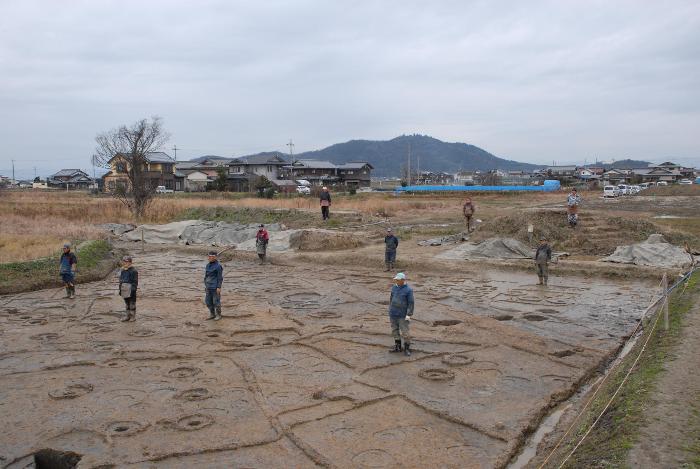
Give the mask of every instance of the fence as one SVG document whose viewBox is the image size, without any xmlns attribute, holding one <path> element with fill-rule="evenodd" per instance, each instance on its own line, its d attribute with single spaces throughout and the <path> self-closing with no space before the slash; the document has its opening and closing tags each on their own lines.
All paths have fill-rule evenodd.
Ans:
<svg viewBox="0 0 700 469">
<path fill-rule="evenodd" d="M 652 337 L 661 317 L 663 316 L 664 330 L 669 331 L 669 295 L 683 283 L 686 288 L 688 281 L 695 271 L 699 270 L 700 266 L 695 265 L 669 288 L 668 279 L 665 273 L 660 283 L 661 291 L 660 295 L 652 301 L 643 313 L 642 318 L 628 340 L 637 340 L 636 336 L 648 314 L 652 311 L 655 313 L 652 326 L 640 350 L 626 374 L 598 416 L 573 448 L 558 465 L 559 469 L 563 467 L 574 454 L 605 414 L 619 393 L 622 389 L 644 353 L 649 342 Z M 620 360 L 610 367 L 593 394 L 573 420 L 567 430 L 544 460 L 538 467 L 538 469 L 544 468 L 574 428 L 579 419 L 593 402 L 606 381 L 624 360 Z"/>
</svg>

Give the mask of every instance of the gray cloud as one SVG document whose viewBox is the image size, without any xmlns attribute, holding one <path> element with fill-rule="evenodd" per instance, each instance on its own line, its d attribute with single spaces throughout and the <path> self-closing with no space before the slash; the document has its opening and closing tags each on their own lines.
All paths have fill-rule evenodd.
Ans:
<svg viewBox="0 0 700 469">
<path fill-rule="evenodd" d="M 147 2 L 3 2 L 0 18 L 0 173 L 7 173 L 12 158 L 23 171 L 38 165 L 44 174 L 64 166 L 88 168 L 96 133 L 155 114 L 162 116 L 183 158 L 212 153 L 229 156 L 273 149 L 284 150 L 290 136 L 300 152 L 355 138 L 386 139 L 404 133 L 425 133 L 447 141 L 470 142 L 503 157 L 541 163 L 632 157 L 657 161 L 669 157 L 700 166 L 700 144 L 695 136 L 700 129 L 700 4 L 694 1 L 652 2 L 600 2 L 375 1 L 353 2 L 289 1 L 247 2 L 175 2 L 162 0 Z"/>
</svg>

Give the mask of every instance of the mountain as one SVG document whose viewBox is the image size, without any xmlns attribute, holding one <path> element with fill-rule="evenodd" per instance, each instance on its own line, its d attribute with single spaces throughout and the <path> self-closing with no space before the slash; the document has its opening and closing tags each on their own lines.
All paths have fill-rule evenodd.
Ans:
<svg viewBox="0 0 700 469">
<path fill-rule="evenodd" d="M 459 170 L 480 170 L 485 171 L 493 169 L 510 170 L 533 170 L 544 166 L 502 159 L 476 146 L 463 143 L 453 143 L 443 142 L 430 136 L 418 135 L 404 135 L 387 141 L 353 140 L 343 143 L 335 144 L 321 150 L 305 152 L 295 155 L 295 159 L 311 159 L 324 160 L 339 164 L 355 161 L 367 161 L 374 166 L 373 176 L 400 176 L 401 167 L 407 163 L 409 148 L 411 155 L 411 169 L 448 172 L 453 173 Z"/>
<path fill-rule="evenodd" d="M 508 160 L 500 158 L 476 146 L 463 143 L 452 143 L 444 142 L 429 136 L 419 135 L 403 135 L 387 141 L 356 140 L 335 144 L 320 150 L 303 152 L 294 155 L 294 159 L 309 159 L 329 161 L 335 164 L 341 164 L 353 161 L 366 161 L 373 165 L 374 169 L 371 175 L 380 177 L 391 176 L 399 176 L 403 165 L 406 165 L 410 146 L 411 170 L 442 171 L 452 173 L 462 170 L 477 170 L 486 171 L 494 169 L 531 171 L 544 166 Z M 189 160 L 200 162 L 206 159 L 229 159 L 223 157 L 208 155 Z M 287 159 L 290 155 L 277 152 L 263 152 L 256 155 L 277 155 Z M 255 155 L 245 155 L 250 157 Z"/>
<path fill-rule="evenodd" d="M 633 169 L 644 168 L 648 167 L 651 163 L 645 161 L 628 159 L 623 160 L 615 161 L 609 165 L 603 164 L 605 165 L 601 165 L 607 169 Z"/>
</svg>

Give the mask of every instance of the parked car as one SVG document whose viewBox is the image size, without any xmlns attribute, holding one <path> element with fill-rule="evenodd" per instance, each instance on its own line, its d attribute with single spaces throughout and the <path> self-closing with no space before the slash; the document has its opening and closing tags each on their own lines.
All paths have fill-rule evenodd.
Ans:
<svg viewBox="0 0 700 469">
<path fill-rule="evenodd" d="M 637 194 L 637 193 L 641 192 L 642 188 L 638 185 L 632 185 L 634 186 L 630 186 L 631 190 L 632 190 L 633 194 Z"/>
<path fill-rule="evenodd" d="M 665 181 L 659 181 L 655 184 L 658 186 L 666 186 L 669 184 Z"/>
<path fill-rule="evenodd" d="M 628 186 L 624 184 L 620 184 L 617 186 L 620 191 L 620 195 L 630 195 L 631 192 L 630 191 L 629 186 Z"/>
<path fill-rule="evenodd" d="M 653 183 L 648 182 L 644 182 L 639 185 L 642 190 L 644 190 L 650 187 Z"/>
<path fill-rule="evenodd" d="M 604 197 L 618 197 L 620 194 L 618 187 L 614 186 L 604 186 L 603 198 Z"/>
<path fill-rule="evenodd" d="M 687 179 L 683 179 L 679 181 L 678 184 L 685 185 L 690 185 L 694 183 L 691 180 Z"/>
<path fill-rule="evenodd" d="M 174 190 L 170 189 L 168 189 L 164 186 L 157 186 L 156 191 L 156 193 L 162 194 L 169 193 L 174 193 Z"/>
<path fill-rule="evenodd" d="M 297 193 L 305 195 L 309 195 L 311 194 L 311 190 L 310 187 L 302 185 L 298 185 L 296 189 Z"/>
</svg>

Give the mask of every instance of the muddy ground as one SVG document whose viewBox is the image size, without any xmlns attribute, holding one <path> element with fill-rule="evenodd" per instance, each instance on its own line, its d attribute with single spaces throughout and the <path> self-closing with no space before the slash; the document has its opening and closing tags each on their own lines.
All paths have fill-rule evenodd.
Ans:
<svg viewBox="0 0 700 469">
<path fill-rule="evenodd" d="M 386 311 L 391 276 L 376 267 L 350 262 L 334 266 L 314 262 L 313 255 L 277 254 L 273 264 L 258 266 L 250 254 L 225 262 L 222 322 L 207 321 L 200 286 L 204 262 L 201 251 L 164 248 L 133 252 L 141 280 L 136 323 L 119 323 L 123 303 L 116 295 L 115 278 L 79 286 L 76 300 L 61 300 L 62 291 L 54 289 L 0 297 L 0 444 L 0 466 L 10 468 L 31 467 L 34 453 L 42 448 L 73 451 L 83 456 L 78 467 L 209 467 L 503 467 L 552 406 L 565 399 L 610 358 L 633 329 L 652 295 L 651 282 L 640 280 L 616 281 L 592 277 L 553 277 L 548 288 L 538 287 L 532 273 L 499 271 L 486 265 L 408 272 L 418 302 L 412 327 L 414 354 L 410 358 L 387 353 L 392 342 Z"/>
</svg>

